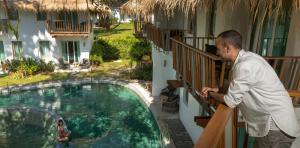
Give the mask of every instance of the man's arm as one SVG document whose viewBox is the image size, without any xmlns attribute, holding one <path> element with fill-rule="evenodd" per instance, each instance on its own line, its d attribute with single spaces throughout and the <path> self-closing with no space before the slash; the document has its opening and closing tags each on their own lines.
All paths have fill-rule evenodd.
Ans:
<svg viewBox="0 0 300 148">
<path fill-rule="evenodd" d="M 221 103 L 225 103 L 224 98 L 224 94 L 222 94 L 214 92 L 213 93 L 212 91 L 208 93 L 209 96 Z"/>
</svg>

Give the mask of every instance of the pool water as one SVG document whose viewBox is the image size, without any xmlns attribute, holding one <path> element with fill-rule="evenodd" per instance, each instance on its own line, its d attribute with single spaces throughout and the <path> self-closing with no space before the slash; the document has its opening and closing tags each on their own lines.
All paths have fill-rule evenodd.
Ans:
<svg viewBox="0 0 300 148">
<path fill-rule="evenodd" d="M 70 85 L 54 88 L 49 88 L 16 92 L 9 94 L 0 96 L 0 108 L 19 107 L 33 108 L 42 111 L 46 111 L 63 117 L 68 127 L 72 132 L 71 136 L 72 140 L 71 145 L 75 147 L 151 147 L 161 147 L 161 138 L 159 129 L 151 113 L 147 107 L 140 102 L 139 96 L 132 91 L 122 86 L 110 84 L 86 84 L 82 85 Z M 22 123 L 23 119 L 13 123 L 5 129 L 0 130 L 0 147 L 54 147 L 56 143 L 56 133 L 53 129 L 46 129 Z M 32 145 L 25 146 L 24 143 L 31 143 Z M 0 122 L 4 122 L 0 114 Z M 48 138 L 49 135 L 55 138 Z"/>
</svg>

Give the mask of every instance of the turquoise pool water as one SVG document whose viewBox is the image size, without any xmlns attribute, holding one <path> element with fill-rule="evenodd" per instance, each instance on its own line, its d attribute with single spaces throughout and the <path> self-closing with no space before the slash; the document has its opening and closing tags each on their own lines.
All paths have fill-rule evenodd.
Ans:
<svg viewBox="0 0 300 148">
<path fill-rule="evenodd" d="M 62 116 L 66 122 L 68 129 L 72 131 L 72 140 L 71 145 L 75 147 L 144 147 L 161 147 L 160 131 L 149 109 L 142 104 L 138 95 L 126 88 L 118 85 L 108 84 L 85 84 L 83 85 L 68 85 L 57 88 L 49 88 L 34 90 L 16 92 L 9 94 L 0 96 L 0 108 L 17 107 L 21 107 L 32 108 L 53 113 L 53 114 Z M 21 122 L 25 120 L 15 120 L 12 114 L 9 120 L 0 114 L 0 123 L 10 125 L 5 128 L 0 129 L 0 147 L 53 147 L 56 143 L 56 128 L 53 123 L 51 128 L 43 128 L 25 123 Z M 22 115 L 26 117 L 26 112 Z"/>
</svg>

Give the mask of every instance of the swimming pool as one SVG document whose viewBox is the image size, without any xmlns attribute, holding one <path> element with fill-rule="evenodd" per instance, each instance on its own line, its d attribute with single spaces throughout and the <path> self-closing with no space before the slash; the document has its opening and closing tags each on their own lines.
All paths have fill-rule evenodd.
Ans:
<svg viewBox="0 0 300 148">
<path fill-rule="evenodd" d="M 20 91 L 0 96 L 0 108 L 24 108 L 53 114 L 53 116 L 62 116 L 66 122 L 68 129 L 72 131 L 72 145 L 76 147 L 161 147 L 161 138 L 159 129 L 149 109 L 140 101 L 140 97 L 130 89 L 118 85 L 112 84 L 99 83 L 97 84 L 65 85 L 58 87 L 54 87 L 32 90 Z M 44 118 L 32 123 L 40 122 L 38 126 L 24 121 L 28 119 L 29 111 L 19 113 L 0 113 L 0 124 L 5 125 L 0 128 L 0 147 L 51 147 L 55 145 L 56 141 L 56 129 L 54 120 L 49 120 L 48 114 L 46 119 L 46 114 L 30 115 L 35 117 Z"/>
</svg>

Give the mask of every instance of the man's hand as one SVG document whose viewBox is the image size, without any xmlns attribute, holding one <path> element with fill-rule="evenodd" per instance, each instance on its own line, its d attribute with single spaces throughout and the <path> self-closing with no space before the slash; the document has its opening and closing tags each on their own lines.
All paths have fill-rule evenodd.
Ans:
<svg viewBox="0 0 300 148">
<path fill-rule="evenodd" d="M 204 87 L 203 86 L 202 91 L 200 95 L 203 97 L 208 97 L 208 92 L 212 91 L 213 92 L 218 92 L 219 90 L 219 88 L 212 88 L 208 87 Z"/>
</svg>

